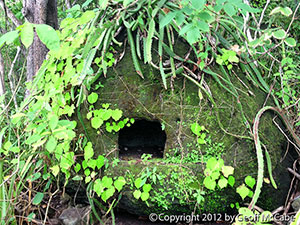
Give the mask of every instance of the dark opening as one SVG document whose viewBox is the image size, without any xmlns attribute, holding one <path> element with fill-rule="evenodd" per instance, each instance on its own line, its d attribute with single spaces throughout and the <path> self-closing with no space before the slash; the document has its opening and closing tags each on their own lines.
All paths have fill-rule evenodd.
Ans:
<svg viewBox="0 0 300 225">
<path fill-rule="evenodd" d="M 162 127 L 160 123 L 156 121 L 150 121 L 142 119 L 140 120 L 135 120 L 134 124 L 129 127 L 125 127 L 119 131 L 119 137 L 118 141 L 119 149 L 119 154 L 120 158 L 129 157 L 136 157 L 140 158 L 144 154 L 152 154 L 152 157 L 162 158 L 166 140 L 166 134 Z"/>
</svg>

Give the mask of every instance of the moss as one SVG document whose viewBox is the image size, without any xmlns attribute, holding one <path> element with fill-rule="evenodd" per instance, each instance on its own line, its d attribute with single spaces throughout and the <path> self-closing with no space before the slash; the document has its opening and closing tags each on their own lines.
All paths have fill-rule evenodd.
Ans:
<svg viewBox="0 0 300 225">
<path fill-rule="evenodd" d="M 236 98 L 219 85 L 213 78 L 207 75 L 204 76 L 217 106 L 213 107 L 205 94 L 201 100 L 198 94 L 198 87 L 180 75 L 174 78 L 173 87 L 166 90 L 162 87 L 161 77 L 158 71 L 141 62 L 142 69 L 145 79 L 141 79 L 136 73 L 132 61 L 129 48 L 127 48 L 125 56 L 114 69 L 108 71 L 107 78 L 101 77 L 100 82 L 105 86 L 97 90 L 99 97 L 97 104 L 110 103 L 114 107 L 121 109 L 125 117 L 136 118 L 142 118 L 150 120 L 157 120 L 164 124 L 167 138 L 165 153 L 172 149 L 178 149 L 187 152 L 197 148 L 195 144 L 195 136 L 191 133 L 190 126 L 195 120 L 201 125 L 205 126 L 213 143 L 223 143 L 225 149 L 222 156 L 227 164 L 232 165 L 235 169 L 235 175 L 238 186 L 248 174 L 256 177 L 257 172 L 256 153 L 253 142 L 243 139 L 238 139 L 223 132 L 219 126 L 216 116 L 217 112 L 224 129 L 233 134 L 250 136 L 242 118 L 242 113 L 244 113 L 251 127 L 253 118 L 264 102 L 266 95 L 248 82 L 244 74 L 234 67 L 238 76 L 255 96 L 250 95 L 248 89 L 243 86 L 235 76 L 230 77 L 240 96 L 239 100 L 242 105 L 243 111 L 239 109 Z M 259 128 L 261 140 L 267 147 L 273 162 L 273 168 L 278 168 L 281 175 L 284 169 L 279 167 L 280 163 L 281 151 L 278 151 L 284 140 L 283 136 L 272 123 L 272 113 L 267 113 L 262 118 Z M 107 154 L 117 148 L 118 134 L 107 134 L 103 128 L 99 135 L 90 125 L 90 122 L 85 119 L 86 126 L 93 141 L 93 145 L 97 154 Z M 152 168 L 156 167 L 166 173 L 175 168 L 172 164 L 163 164 L 158 160 L 152 165 L 146 165 L 138 161 L 127 163 L 123 162 L 108 172 L 115 176 L 130 172 L 137 175 L 147 167 Z M 233 201 L 240 201 L 240 198 L 235 195 L 235 189 L 223 192 L 214 192 L 205 196 L 208 208 L 213 212 L 219 212 L 225 204 L 230 204 L 229 199 Z M 145 204 L 133 198 L 132 191 L 128 190 L 123 194 L 123 207 L 131 207 L 143 214 L 150 209 Z M 182 57 L 188 50 L 178 38 L 175 51 Z M 171 210 L 180 210 L 194 206 L 194 201 L 185 205 L 175 204 Z M 200 165 L 194 163 L 195 171 L 199 171 Z M 87 110 L 82 108 L 82 115 L 86 114 Z M 264 189 L 262 196 L 269 192 Z M 266 202 L 259 206 L 264 208 Z M 113 155 L 118 156 L 118 152 L 116 151 Z M 157 207 L 153 205 L 150 211 Z M 277 198 L 272 194 L 270 198 Z M 169 199 L 169 204 L 174 200 Z M 216 73 L 222 74 L 215 69 Z"/>
</svg>

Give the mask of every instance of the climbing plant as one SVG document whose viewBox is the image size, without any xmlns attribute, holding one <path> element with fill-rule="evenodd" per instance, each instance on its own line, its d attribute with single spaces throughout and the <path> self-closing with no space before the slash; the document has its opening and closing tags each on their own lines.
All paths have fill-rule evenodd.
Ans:
<svg viewBox="0 0 300 225">
<path fill-rule="evenodd" d="M 27 49 L 33 43 L 34 31 L 50 51 L 32 83 L 25 84 L 31 94 L 12 112 L 10 123 L 6 123 L 0 133 L 0 169 L 1 199 L 8 199 L 10 195 L 19 195 L 23 180 L 27 179 L 31 183 L 38 179 L 42 179 L 48 189 L 52 180 L 64 175 L 64 185 L 72 180 L 83 180 L 89 186 L 91 205 L 100 203 L 93 199 L 94 193 L 110 206 L 105 212 L 113 213 L 112 209 L 125 185 L 129 184 L 135 198 L 147 202 L 158 202 L 160 207 L 167 209 L 168 205 L 164 202 L 168 197 L 177 198 L 182 203 L 187 199 L 180 197 L 187 189 L 195 202 L 202 205 L 205 194 L 204 189 L 199 188 L 199 179 L 187 170 L 182 173 L 191 178 L 176 191 L 163 194 L 164 189 L 154 190 L 153 186 L 157 182 L 162 186 L 166 184 L 162 181 L 168 176 L 150 171 L 132 179 L 122 176 L 102 176 L 102 171 L 111 166 L 106 156 L 95 156 L 93 146 L 81 115 L 82 104 L 86 102 L 90 103 L 87 117 L 93 128 L 99 131 L 115 132 L 134 123 L 134 119 L 124 118 L 121 110 L 108 104 L 96 105 L 98 94 L 91 91 L 102 86 L 95 83 L 101 75 L 106 76 L 108 70 L 122 58 L 114 57 L 115 50 L 112 45 L 120 47 L 125 44 L 118 36 L 124 31 L 129 43 L 134 66 L 138 76 L 145 78 L 140 63 L 148 63 L 160 72 L 162 86 L 166 89 L 170 88 L 176 76 L 183 76 L 197 85 L 201 97 L 204 92 L 211 104 L 216 107 L 212 94 L 204 86 L 205 74 L 211 76 L 223 89 L 234 97 L 239 107 L 243 122 L 248 130 L 248 135 L 229 134 L 237 138 L 254 140 L 257 151 L 259 169 L 256 181 L 251 177 L 247 176 L 244 183 L 235 190 L 242 198 L 253 197 L 249 207 L 252 210 L 259 197 L 263 179 L 263 153 L 258 135 L 259 118 L 264 111 L 270 109 L 279 113 L 296 141 L 296 147 L 300 145 L 293 128 L 300 125 L 300 120 L 291 125 L 283 113 L 282 107 L 299 116 L 299 82 L 297 57 L 290 48 L 299 47 L 296 38 L 290 32 L 292 24 L 296 21 L 299 3 L 294 9 L 278 6 L 268 12 L 273 21 L 278 17 L 284 17 L 287 22 L 275 28 L 268 24 L 266 29 L 261 29 L 261 22 L 253 18 L 249 23 L 249 16 L 258 15 L 264 17 L 264 10 L 255 9 L 241 0 L 232 1 L 218 0 L 213 2 L 201 0 L 166 1 L 128 0 L 108 1 L 98 1 L 98 7 L 93 10 L 81 11 L 89 6 L 92 1 L 86 1 L 82 7 L 76 5 L 65 13 L 60 13 L 65 17 L 60 24 L 60 29 L 56 31 L 49 26 L 26 22 L 22 25 L 0 37 L 0 47 L 5 45 L 22 44 Z M 263 107 L 255 119 L 253 129 L 243 112 L 238 89 L 230 80 L 238 66 L 246 75 L 248 80 L 270 95 L 277 107 Z M 207 159 L 203 185 L 209 190 L 222 189 L 235 184 L 232 167 L 226 166 L 220 157 Z M 187 41 L 192 53 L 191 57 L 177 56 L 173 41 L 177 35 Z M 190 127 L 199 145 L 209 144 L 206 128 L 195 122 Z M 11 221 L 6 215 L 12 215 L 12 208 L 6 206 L 4 201 L 1 206 L 1 221 Z M 265 151 L 269 175 L 272 185 L 276 187 L 272 175 L 270 155 Z M 72 118 L 76 115 L 84 129 L 84 134 L 76 134 L 77 122 Z M 21 178 L 17 187 L 5 186 L 9 179 L 16 180 L 16 174 Z M 33 199 L 33 204 L 40 204 L 44 196 L 42 192 L 38 192 Z M 223 75 L 211 70 L 209 66 L 215 60 Z M 170 174 L 175 187 L 179 178 L 178 171 Z M 41 158 L 35 166 L 31 161 L 37 154 Z M 154 56 L 153 45 L 158 44 L 158 58 Z M 5 109 L 0 112 L 0 125 L 3 121 Z M 218 124 L 223 131 L 228 133 L 223 127 L 217 114 Z M 270 61 L 259 60 L 264 55 L 270 57 Z M 242 208 L 241 213 L 248 214 L 253 212 Z M 194 157 L 197 151 L 189 161 L 200 160 L 200 157 Z M 200 76 L 195 75 L 195 71 L 199 71 Z M 12 165 L 12 170 L 8 165 L 10 161 Z M 98 217 L 93 207 L 94 215 Z M 254 194 L 252 190 L 256 184 Z"/>
</svg>

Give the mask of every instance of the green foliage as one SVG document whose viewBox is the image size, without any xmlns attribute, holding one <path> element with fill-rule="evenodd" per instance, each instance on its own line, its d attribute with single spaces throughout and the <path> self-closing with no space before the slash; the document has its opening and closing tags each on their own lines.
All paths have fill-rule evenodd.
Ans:
<svg viewBox="0 0 300 225">
<path fill-rule="evenodd" d="M 257 211 L 254 212 L 247 208 L 243 207 L 239 208 L 239 216 L 236 217 L 234 225 L 249 225 L 253 224 L 264 225 L 270 225 L 273 220 L 274 217 L 271 212 L 267 211 L 260 213 Z"/>
<path fill-rule="evenodd" d="M 136 189 L 133 193 L 133 196 L 137 199 L 141 198 L 142 201 L 147 201 L 149 199 L 150 195 L 149 193 L 152 188 L 151 184 L 147 184 L 146 181 L 148 179 L 137 178 L 136 180 L 135 178 L 134 184 Z M 142 188 L 142 192 L 141 190 Z"/>
<path fill-rule="evenodd" d="M 234 168 L 230 166 L 225 166 L 224 163 L 223 159 L 210 158 L 206 163 L 206 168 L 204 172 L 205 177 L 203 183 L 206 188 L 210 190 L 215 190 L 216 188 L 217 187 L 221 189 L 222 189 L 226 187 L 229 182 L 232 187 L 234 183 L 234 182 L 233 178 L 230 178 L 230 183 L 229 180 L 229 175 L 232 175 L 234 171 Z"/>
<path fill-rule="evenodd" d="M 110 133 L 114 131 L 114 132 L 118 132 L 118 131 L 126 126 L 129 126 L 134 123 L 134 119 L 124 118 L 123 120 L 119 120 L 123 117 L 123 112 L 119 109 L 115 109 L 113 110 L 109 108 L 109 104 L 102 104 L 102 108 L 98 109 L 94 109 L 94 107 L 92 104 L 90 107 L 91 110 L 87 113 L 87 119 L 91 120 L 91 126 L 96 129 L 98 129 L 105 123 L 106 127 L 106 131 Z M 96 102 L 98 98 L 98 94 L 93 92 L 88 96 L 88 100 L 90 104 L 96 103 Z"/>
<path fill-rule="evenodd" d="M 227 50 L 223 48 L 222 51 L 223 52 L 222 56 L 219 56 L 218 54 L 216 61 L 219 65 L 226 65 L 228 70 L 231 70 L 233 65 L 233 63 L 239 63 L 239 59 L 236 52 L 232 50 Z"/>
<path fill-rule="evenodd" d="M 201 126 L 196 122 L 192 124 L 191 127 L 192 132 L 197 136 L 197 142 L 200 144 L 204 144 L 206 143 L 205 138 L 206 140 L 206 133 L 204 132 L 208 132 L 207 131 L 204 126 Z"/>
<path fill-rule="evenodd" d="M 113 66 L 116 61 L 111 44 L 123 45 L 114 38 L 121 25 L 126 28 L 136 71 L 143 79 L 143 72 L 139 64 L 140 60 L 155 66 L 152 48 L 158 38 L 159 64 L 163 86 L 167 89 L 167 79 L 176 77 L 175 61 L 194 67 L 193 72 L 199 69 L 212 74 L 206 68 L 209 57 L 214 57 L 220 67 L 226 66 L 230 75 L 234 65 L 240 65 L 249 79 L 256 85 L 271 95 L 274 99 L 279 98 L 283 108 L 293 111 L 295 115 L 300 115 L 299 104 L 299 69 L 296 62 L 300 61 L 293 48 L 298 48 L 297 35 L 297 21 L 294 21 L 292 8 L 277 6 L 267 10 L 270 19 L 256 28 L 247 26 L 254 24 L 253 19 L 245 23 L 240 18 L 248 13 L 259 13 L 241 0 L 234 1 L 218 0 L 213 5 L 210 1 L 185 0 L 178 2 L 160 1 L 140 1 L 122 0 L 115 2 L 106 0 L 97 2 L 100 10 L 82 12 L 81 9 L 89 7 L 92 1 L 88 0 L 81 6 L 77 4 L 65 12 L 60 13 L 66 17 L 61 23 L 59 31 L 53 30 L 50 26 L 26 22 L 15 30 L 8 32 L 0 37 L 0 47 L 20 42 L 27 48 L 32 44 L 34 31 L 50 51 L 47 60 L 43 64 L 33 83 L 26 85 L 32 94 L 11 117 L 11 123 L 0 131 L 0 161 L 1 205 L 1 221 L 5 221 L 4 214 L 13 214 L 12 207 L 4 205 L 10 196 L 18 196 L 25 181 L 51 180 L 63 173 L 67 184 L 68 179 L 81 180 L 92 186 L 92 190 L 106 203 L 114 202 L 115 198 L 124 188 L 126 184 L 131 185 L 134 198 L 157 204 L 160 208 L 169 209 L 169 199 L 176 200 L 183 205 L 190 201 L 200 205 L 205 201 L 204 187 L 213 191 L 235 185 L 234 168 L 224 165 L 221 155 L 224 148 L 218 143 L 212 143 L 207 130 L 196 122 L 191 125 L 191 130 L 196 137 L 196 143 L 189 143 L 186 153 L 179 149 L 173 149 L 164 162 L 176 164 L 206 162 L 203 183 L 201 175 L 192 173 L 191 169 L 179 167 L 167 174 L 158 173 L 156 167 L 151 170 L 147 167 L 141 175 L 130 180 L 125 176 L 112 177 L 106 176 L 99 177 L 107 167 L 116 165 L 117 161 L 109 163 L 108 159 L 102 155 L 96 156 L 91 142 L 86 137 L 75 133 L 77 125 L 72 119 L 76 109 L 80 116 L 80 105 L 85 101 L 91 104 L 87 116 L 93 128 L 110 132 L 117 132 L 124 127 L 134 123 L 134 119 L 123 118 L 123 112 L 117 107 L 113 110 L 109 104 L 104 104 L 99 108 L 95 108 L 99 95 L 94 92 L 86 94 L 101 74 L 106 74 L 108 68 Z M 194 53 L 193 57 L 182 59 L 173 52 L 174 32 L 186 39 Z M 247 176 L 244 183 L 235 189 L 242 199 L 253 196 L 252 190 L 256 182 L 251 176 Z M 225 90 L 230 92 L 239 100 L 239 94 L 229 78 L 217 77 L 212 75 Z M 3 163 L 21 167 L 12 174 L 11 183 L 19 179 L 15 189 L 4 180 L 8 172 L 7 168 L 3 168 Z M 43 201 L 45 191 L 37 191 L 32 203 L 38 205 Z M 42 155 L 48 162 L 34 165 L 31 161 L 33 155 Z M 18 18 L 23 18 L 18 8 L 23 7 L 9 1 L 9 6 L 16 14 Z M 252 211 L 240 207 L 241 215 L 252 215 Z M 245 32 L 249 27 L 254 35 L 253 41 Z M 198 84 L 197 78 L 186 75 L 189 79 Z M 150 156 L 143 156 L 143 162 L 149 160 Z M 271 168 L 267 163 L 272 184 Z M 164 69 L 166 57 L 169 67 Z M 261 56 L 268 56 L 272 54 L 271 60 Z M 268 87 L 274 82 L 273 90 Z M 33 219 L 33 213 L 27 217 Z M 169 189 L 172 184 L 176 189 Z M 197 60 L 192 62 L 194 55 Z M 101 87 L 101 82 L 95 88 Z M 300 126 L 299 120 L 295 125 Z M 164 49 L 168 57 L 163 54 Z M 204 80 L 203 76 L 201 82 L 201 86 Z M 237 203 L 233 206 L 239 208 Z M 134 38 L 132 33 L 137 34 Z"/>
</svg>

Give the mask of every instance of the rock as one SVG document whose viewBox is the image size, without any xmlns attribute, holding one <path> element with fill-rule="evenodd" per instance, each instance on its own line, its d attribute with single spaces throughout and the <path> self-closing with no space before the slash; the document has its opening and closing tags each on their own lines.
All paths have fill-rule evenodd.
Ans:
<svg viewBox="0 0 300 225">
<path fill-rule="evenodd" d="M 295 212 L 299 212 L 298 211 L 300 208 L 300 195 L 298 196 L 293 200 L 292 205 L 293 208 Z"/>
<path fill-rule="evenodd" d="M 60 220 L 62 221 L 63 225 L 81 225 L 82 223 L 87 224 L 85 223 L 84 223 L 91 209 L 90 207 L 77 208 L 75 207 L 71 207 L 64 210 L 63 211 L 59 217 Z"/>
<path fill-rule="evenodd" d="M 203 208 L 212 213 L 221 213 L 226 211 L 231 203 L 239 202 L 243 204 L 242 200 L 236 192 L 236 187 L 243 183 L 246 176 L 250 175 L 256 179 L 257 173 L 257 157 L 254 142 L 248 139 L 238 138 L 234 136 L 251 136 L 244 123 L 243 115 L 251 126 L 256 114 L 265 102 L 266 95 L 249 81 L 246 74 L 242 73 L 237 67 L 233 67 L 236 75 L 229 77 L 234 86 L 239 89 L 239 100 L 234 97 L 222 87 L 209 74 L 203 74 L 217 106 L 213 106 L 209 99 L 202 92 L 203 98 L 199 98 L 198 87 L 194 84 L 179 74 L 173 80 L 173 88 L 163 89 L 160 72 L 147 65 L 141 64 L 146 79 L 141 79 L 136 73 L 128 47 L 125 55 L 113 70 L 109 70 L 106 78 L 102 77 L 99 81 L 104 86 L 96 91 L 100 97 L 94 107 L 99 109 L 102 103 L 109 103 L 112 109 L 120 108 L 123 112 L 123 116 L 137 120 L 159 121 L 163 125 L 166 136 L 166 142 L 163 154 L 164 158 L 151 163 L 129 162 L 122 159 L 120 164 L 109 170 L 105 174 L 115 177 L 119 175 L 125 176 L 129 171 L 134 176 L 139 176 L 146 167 L 151 171 L 156 167 L 158 172 L 166 175 L 165 181 L 168 181 L 180 165 L 175 162 L 165 162 L 166 156 L 183 156 L 187 159 L 196 149 L 200 156 L 219 155 L 225 160 L 225 164 L 235 167 L 236 184 L 234 188 L 208 192 L 203 196 L 205 200 Z M 273 123 L 274 114 L 267 112 L 262 116 L 259 126 L 259 135 L 262 143 L 266 146 L 271 157 L 274 178 L 278 186 L 277 191 L 269 184 L 264 183 L 262 191 L 257 205 L 265 210 L 271 210 L 283 204 L 289 187 L 290 177 L 285 169 L 292 157 L 286 157 L 286 161 L 280 162 L 286 145 L 285 138 Z M 192 212 L 195 206 L 195 199 L 186 202 L 176 199 L 176 191 L 179 197 L 186 195 L 185 191 L 180 192 L 177 184 L 194 186 L 191 177 L 201 184 L 203 177 L 202 165 L 190 162 L 183 165 L 186 170 L 186 176 L 180 176 L 172 183 L 165 182 L 161 184 L 152 185 L 156 191 L 163 189 L 160 196 L 156 196 L 161 202 L 153 200 L 150 205 L 135 199 L 132 194 L 133 190 L 124 190 L 119 207 L 137 215 L 146 215 L 152 212 L 166 210 L 173 212 Z M 107 133 L 104 128 L 100 134 L 91 127 L 91 122 L 86 119 L 87 109 L 82 108 L 82 112 L 89 135 L 93 141 L 95 155 L 115 152 L 109 157 L 119 157 L 119 152 L 113 150 L 122 147 L 122 143 L 118 143 L 118 133 Z M 211 144 L 197 145 L 196 138 L 191 131 L 191 125 L 194 121 L 205 127 Z M 181 42 L 175 45 L 179 55 L 184 55 L 188 50 Z M 135 138 L 129 145 L 140 147 L 140 138 Z M 78 122 L 78 133 L 84 133 L 83 129 Z M 123 146 L 125 152 L 129 151 L 131 146 Z M 221 76 L 221 72 L 211 66 L 213 70 Z M 266 104 L 272 106 L 273 102 L 269 99 Z M 219 128 L 221 121 L 223 129 Z M 243 109 L 241 112 L 239 101 Z M 247 197 L 246 202 L 251 201 Z M 150 139 L 149 143 L 154 143 Z M 153 61 L 157 60 L 154 56 Z"/>
</svg>

